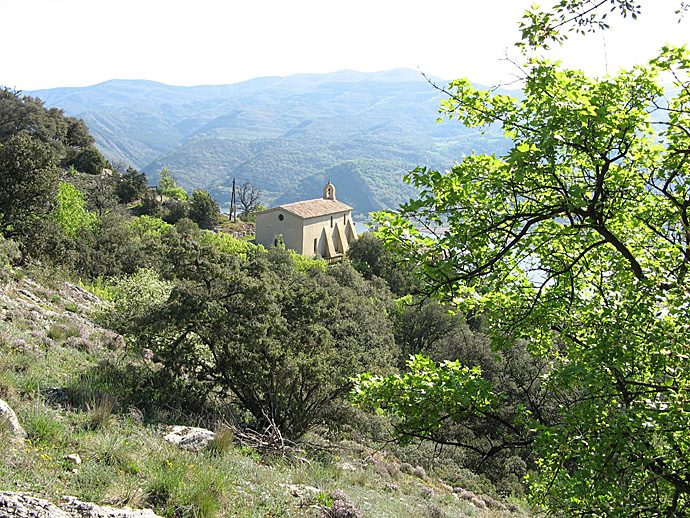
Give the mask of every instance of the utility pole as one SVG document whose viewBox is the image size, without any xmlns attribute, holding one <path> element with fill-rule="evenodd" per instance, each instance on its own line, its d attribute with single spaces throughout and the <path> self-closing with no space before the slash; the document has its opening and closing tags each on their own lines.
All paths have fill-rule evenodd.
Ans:
<svg viewBox="0 0 690 518">
<path fill-rule="evenodd" d="M 233 178 L 232 187 L 232 191 L 230 209 L 230 214 L 231 220 L 232 222 L 236 222 L 237 218 L 236 211 L 237 213 L 236 196 L 236 183 L 235 178 Z"/>
</svg>

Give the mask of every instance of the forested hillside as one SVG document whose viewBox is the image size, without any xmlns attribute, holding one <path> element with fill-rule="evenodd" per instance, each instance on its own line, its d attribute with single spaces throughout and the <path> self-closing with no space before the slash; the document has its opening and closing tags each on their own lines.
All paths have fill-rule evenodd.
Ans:
<svg viewBox="0 0 690 518">
<path fill-rule="evenodd" d="M 447 516 L 503 517 L 517 514 L 524 508 L 522 474 L 533 467 L 527 449 L 514 448 L 484 460 L 482 439 L 472 439 L 478 454 L 450 451 L 438 457 L 425 445 L 391 445 L 393 420 L 350 403 L 354 377 L 367 372 L 383 375 L 398 373 L 408 354 L 427 353 L 437 358 L 474 358 L 479 352 L 488 376 L 498 376 L 504 359 L 490 352 L 488 341 L 441 305 L 427 301 L 420 308 L 409 304 L 420 283 L 412 271 L 397 271 L 398 256 L 384 250 L 381 241 L 368 233 L 350 249 L 352 259 L 329 267 L 321 257 L 304 257 L 281 246 L 266 248 L 222 231 L 233 224 L 222 217 L 209 193 L 198 188 L 189 195 L 165 169 L 156 190 L 147 188 L 144 176 L 136 170 L 114 171 L 100 154 L 82 121 L 44 107 L 40 100 L 8 90 L 0 90 L 0 128 L 0 516 L 132 517 L 301 516 L 332 518 Z M 151 508 L 141 511 L 122 510 L 122 506 Z"/>
<path fill-rule="evenodd" d="M 340 72 L 331 74 L 260 78 L 233 85 L 180 87 L 145 81 L 112 81 L 84 88 L 61 88 L 31 92 L 51 106 L 61 107 L 67 113 L 85 120 L 103 154 L 113 162 L 124 161 L 146 172 L 154 185 L 157 181 L 156 171 L 167 166 L 185 189 L 202 188 L 210 191 L 222 205 L 228 202 L 232 178 L 249 181 L 265 193 L 265 202 L 289 202 L 319 196 L 323 181 L 330 177 L 339 187 L 339 196 L 361 214 L 378 209 L 395 207 L 415 193 L 401 181 L 403 174 L 422 164 L 442 168 L 471 153 L 502 152 L 508 144 L 501 133 L 490 131 L 483 137 L 479 131 L 454 124 L 436 122 L 441 95 L 417 72 L 408 69 L 377 73 Z"/>
</svg>

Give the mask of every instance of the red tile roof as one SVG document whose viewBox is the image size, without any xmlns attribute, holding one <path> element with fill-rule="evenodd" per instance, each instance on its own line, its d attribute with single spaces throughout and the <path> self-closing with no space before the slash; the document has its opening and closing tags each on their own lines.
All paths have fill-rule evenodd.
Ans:
<svg viewBox="0 0 690 518">
<path fill-rule="evenodd" d="M 282 205 L 270 210 L 282 209 L 304 219 L 344 212 L 352 210 L 352 207 L 340 201 L 320 198 L 316 199 L 303 201 Z"/>
</svg>

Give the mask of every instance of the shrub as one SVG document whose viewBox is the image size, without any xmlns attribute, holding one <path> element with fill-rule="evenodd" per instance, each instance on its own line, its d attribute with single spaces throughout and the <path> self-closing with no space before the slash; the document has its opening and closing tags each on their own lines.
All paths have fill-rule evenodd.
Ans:
<svg viewBox="0 0 690 518">
<path fill-rule="evenodd" d="M 144 316 L 156 306 L 166 301 L 172 289 L 171 283 L 161 279 L 155 271 L 148 269 L 141 269 L 131 276 L 123 277 L 113 283 L 112 309 L 106 320 L 116 329 L 121 332 L 127 332 L 131 322 Z"/>
<path fill-rule="evenodd" d="M 351 376 L 366 369 L 388 370 L 393 362 L 395 349 L 390 322 L 382 310 L 389 306 L 388 292 L 378 291 L 346 265 L 324 272 L 313 268 L 308 274 L 297 269 L 288 253 L 277 250 L 257 255 L 242 264 L 236 256 L 229 256 L 190 240 L 181 240 L 170 259 L 177 282 L 166 305 L 151 307 L 150 314 L 139 319 L 133 331 L 145 346 L 155 351 L 167 372 L 175 373 L 179 380 L 193 379 L 215 392 L 236 397 L 263 429 L 276 425 L 287 438 L 298 438 L 317 423 L 336 418 L 331 404 L 349 392 Z"/>
</svg>

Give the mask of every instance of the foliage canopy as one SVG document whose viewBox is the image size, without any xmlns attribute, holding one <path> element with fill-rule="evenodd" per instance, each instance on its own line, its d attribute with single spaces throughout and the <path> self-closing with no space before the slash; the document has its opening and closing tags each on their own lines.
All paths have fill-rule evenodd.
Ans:
<svg viewBox="0 0 690 518">
<path fill-rule="evenodd" d="M 500 124 L 514 145 L 504 156 L 472 155 L 445 173 L 419 167 L 407 177 L 422 193 L 395 213 L 378 214 L 379 234 L 391 246 L 414 258 L 435 294 L 465 311 L 481 312 L 484 325 L 499 348 L 524 339 L 531 354 L 552 364 L 545 380 L 550 391 L 563 400 L 556 416 L 541 416 L 525 408 L 510 424 L 533 436 L 539 471 L 532 479 L 532 494 L 539 503 L 570 514 L 588 513 L 625 516 L 642 513 L 685 513 L 690 506 L 690 403 L 688 272 L 690 261 L 690 164 L 690 58 L 684 49 L 665 48 L 657 59 L 613 77 L 596 80 L 544 60 L 531 60 L 525 72 L 524 100 L 474 89 L 465 79 L 451 82 L 441 111 L 472 128 Z M 379 396 L 402 382 L 400 378 L 363 379 L 359 390 L 377 404 L 391 407 L 406 420 L 422 411 L 423 398 L 406 406 Z M 460 389 L 436 413 L 460 420 L 467 411 L 480 412 L 487 395 Z M 410 365 L 432 387 L 450 375 L 464 379 L 473 374 L 444 365 Z M 431 226 L 446 226 L 449 231 L 433 239 L 418 232 L 413 223 L 421 221 Z M 678 94 L 667 98 L 661 85 L 672 77 Z"/>
</svg>

